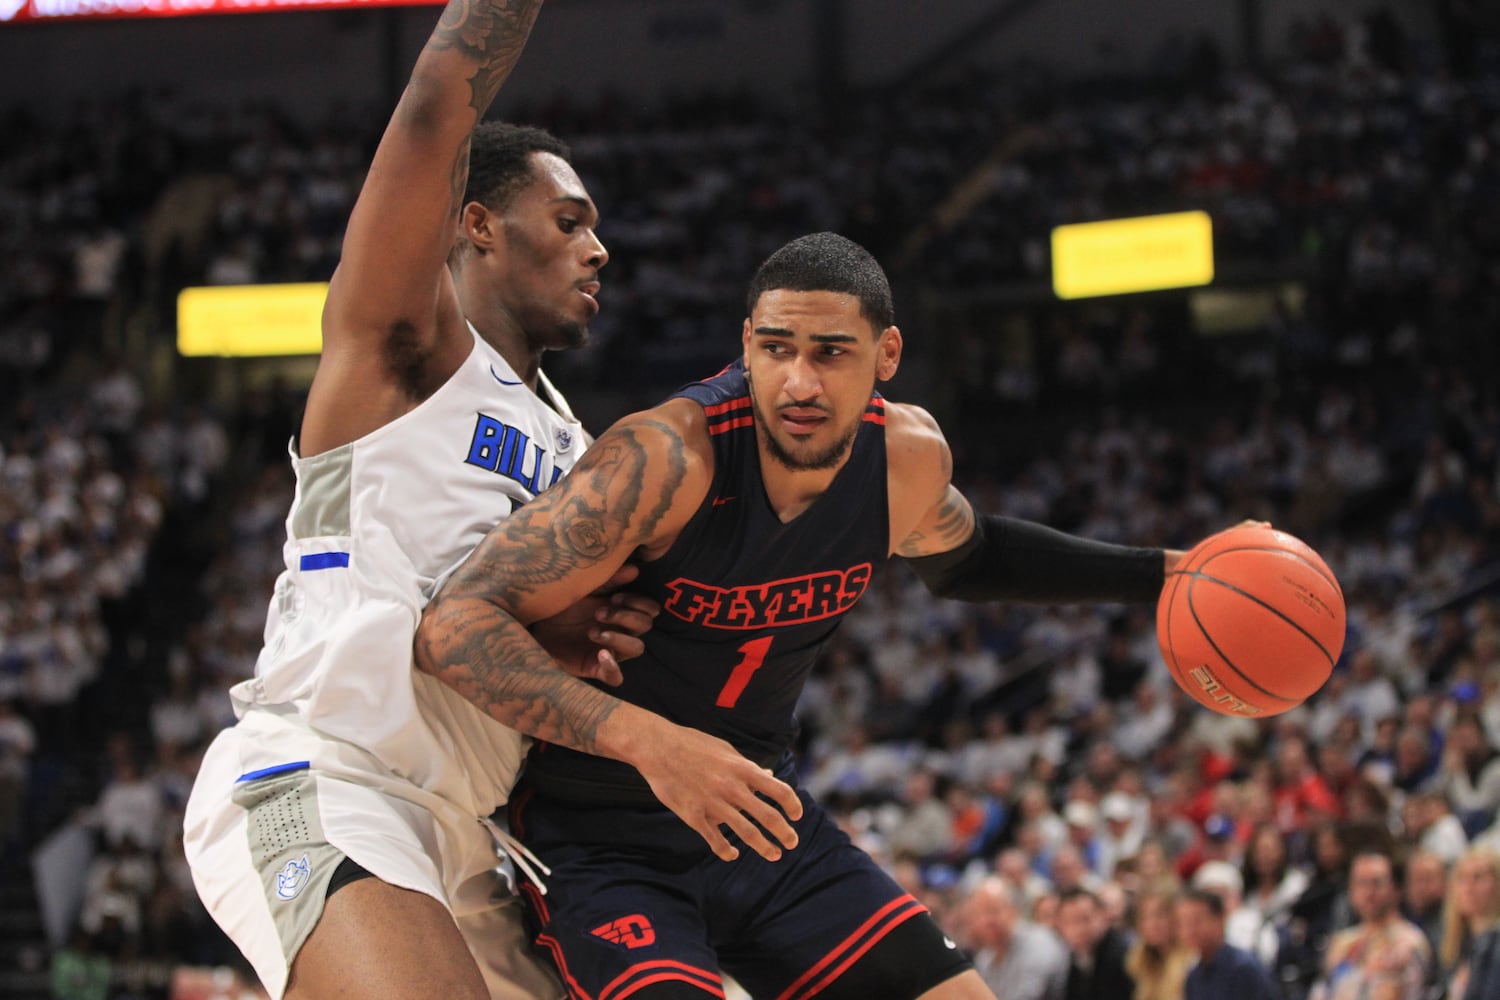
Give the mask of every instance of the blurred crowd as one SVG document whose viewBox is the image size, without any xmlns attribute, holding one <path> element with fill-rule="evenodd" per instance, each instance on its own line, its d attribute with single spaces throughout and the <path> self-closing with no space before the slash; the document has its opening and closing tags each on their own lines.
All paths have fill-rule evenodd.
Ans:
<svg viewBox="0 0 1500 1000">
<path fill-rule="evenodd" d="M 1479 43 L 1458 73 L 1444 50 L 1373 18 L 1359 25 L 1304 25 L 1295 58 L 1262 73 L 1229 72 L 1201 51 L 1181 77 L 1070 91 L 980 73 L 817 120 L 743 96 L 702 98 L 644 111 L 619 100 L 512 110 L 565 136 L 602 211 L 610 251 L 595 348 L 557 363 L 555 377 L 597 424 L 727 360 L 753 266 L 789 236 L 830 227 L 865 242 L 891 267 L 915 373 L 892 394 L 938 410 L 955 448 L 958 483 L 980 508 L 1112 541 L 1183 546 L 1249 516 L 1269 520 L 1313 543 L 1339 575 L 1349 609 L 1346 648 L 1329 683 L 1302 708 L 1259 722 L 1209 713 L 1175 687 L 1157 645 L 1152 607 L 970 606 L 937 601 L 897 562 L 846 623 L 801 703 L 803 776 L 855 838 L 933 910 L 1002 998 L 1175 997 L 1500 998 L 1500 765 L 1500 387 L 1492 377 L 1500 302 L 1500 55 Z M 8 113 L 0 177 L 0 319 L 0 864 L 11 874 L 61 825 L 87 829 L 95 846 L 68 942 L 50 955 L 58 997 L 162 996 L 172 965 L 236 961 L 197 903 L 180 849 L 180 816 L 201 749 L 231 718 L 226 687 L 253 671 L 292 488 L 284 450 L 300 404 L 296 390 L 275 382 L 224 399 L 184 364 L 166 382 L 151 364 L 171 326 L 170 301 L 184 284 L 326 279 L 381 121 L 346 108 L 316 128 L 267 106 L 215 113 L 147 95 L 50 123 Z M 1178 294 L 1068 307 L 1017 292 L 1046 279 L 1048 230 L 1059 222 L 1196 206 L 1212 213 L 1226 282 L 1241 277 L 1279 289 L 1263 320 L 1230 336 L 1204 337 Z M 998 304 L 973 292 L 1011 288 Z"/>
</svg>

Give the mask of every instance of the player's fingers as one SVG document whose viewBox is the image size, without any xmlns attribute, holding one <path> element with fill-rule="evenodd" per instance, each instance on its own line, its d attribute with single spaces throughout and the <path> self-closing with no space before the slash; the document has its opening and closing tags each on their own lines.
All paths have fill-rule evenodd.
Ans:
<svg viewBox="0 0 1500 1000">
<path fill-rule="evenodd" d="M 710 820 L 706 820 L 700 824 L 695 825 L 695 829 L 705 841 L 716 856 L 725 862 L 731 862 L 737 859 L 740 852 L 732 846 L 720 830 L 718 825 Z"/>
<path fill-rule="evenodd" d="M 645 649 L 644 643 L 639 637 L 625 633 L 618 633 L 591 629 L 589 635 L 591 640 L 598 644 L 603 650 L 611 653 L 617 662 L 627 661 L 642 655 Z"/>
<path fill-rule="evenodd" d="M 741 841 L 745 846 L 766 860 L 774 862 L 780 860 L 783 852 L 779 846 L 771 841 L 761 829 L 745 814 L 736 810 L 722 821 L 722 825 L 728 827 Z"/>
<path fill-rule="evenodd" d="M 605 607 L 598 610 L 595 615 L 596 620 L 604 626 L 635 635 L 640 635 L 649 631 L 654 623 L 654 616 L 648 613 L 628 608 L 615 608 Z"/>
<path fill-rule="evenodd" d="M 662 605 L 657 601 L 645 595 L 632 591 L 620 591 L 610 595 L 610 604 L 617 608 L 627 608 L 653 618 L 659 615 L 662 610 Z"/>
<path fill-rule="evenodd" d="M 623 675 L 616 656 L 608 647 L 600 650 L 595 659 L 593 667 L 593 674 L 594 678 L 611 686 L 619 686 L 623 681 Z"/>
<path fill-rule="evenodd" d="M 776 842 L 784 849 L 792 851 L 798 844 L 798 835 L 779 807 L 763 798 L 755 797 L 744 809 L 745 813 Z"/>
<path fill-rule="evenodd" d="M 802 817 L 802 803 L 795 789 L 786 783 L 776 778 L 769 769 L 760 769 L 750 783 L 754 791 L 772 800 L 789 819 L 796 821 Z"/>
</svg>

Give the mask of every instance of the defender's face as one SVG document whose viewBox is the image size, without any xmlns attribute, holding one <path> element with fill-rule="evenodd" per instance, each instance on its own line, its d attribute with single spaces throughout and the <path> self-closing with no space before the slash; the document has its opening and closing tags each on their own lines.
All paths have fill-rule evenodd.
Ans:
<svg viewBox="0 0 1500 1000">
<path fill-rule="evenodd" d="M 608 261 L 608 253 L 594 231 L 600 216 L 577 174 L 567 162 L 549 153 L 532 153 L 533 182 L 516 194 L 498 221 L 494 282 L 503 306 L 516 317 L 536 348 L 563 349 L 580 347 L 588 342 L 588 322 L 598 313 L 599 271 Z"/>
<path fill-rule="evenodd" d="M 900 358 L 901 338 L 896 327 L 876 331 L 862 315 L 856 296 L 828 291 L 806 292 L 771 290 L 761 294 L 744 326 L 743 344 L 753 403 L 753 412 L 766 447 L 779 464 L 794 471 L 833 469 L 845 461 L 877 381 L 893 376 Z"/>
</svg>

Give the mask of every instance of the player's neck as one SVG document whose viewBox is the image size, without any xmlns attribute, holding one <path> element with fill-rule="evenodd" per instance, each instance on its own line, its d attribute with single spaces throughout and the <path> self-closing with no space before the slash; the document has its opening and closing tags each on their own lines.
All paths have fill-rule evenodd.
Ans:
<svg viewBox="0 0 1500 1000">
<path fill-rule="evenodd" d="M 811 506 L 818 498 L 830 488 L 839 472 L 848 461 L 847 453 L 836 467 L 830 469 L 802 470 L 790 469 L 771 453 L 757 427 L 757 438 L 762 482 L 769 502 L 783 523 L 790 522 Z"/>
<path fill-rule="evenodd" d="M 534 347 L 525 332 L 513 317 L 501 310 L 480 310 L 476 314 L 465 314 L 482 338 L 501 355 L 512 370 L 533 392 L 537 392 L 543 351 Z"/>
</svg>

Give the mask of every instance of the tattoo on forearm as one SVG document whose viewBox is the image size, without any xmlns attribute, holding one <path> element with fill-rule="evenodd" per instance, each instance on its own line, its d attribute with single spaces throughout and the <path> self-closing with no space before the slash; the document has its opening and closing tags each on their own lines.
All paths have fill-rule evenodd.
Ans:
<svg viewBox="0 0 1500 1000">
<path fill-rule="evenodd" d="M 475 71 L 469 79 L 471 90 L 471 105 L 481 117 L 518 59 L 543 0 L 450 0 L 443 12 L 438 25 L 428 43 L 430 49 L 460 51 L 476 64 Z"/>
<path fill-rule="evenodd" d="M 417 648 L 421 668 L 439 677 L 496 719 L 531 736 L 596 753 L 598 729 L 619 704 L 614 698 L 564 673 L 508 608 L 518 608 L 527 598 L 620 552 L 650 541 L 686 475 L 686 444 L 671 426 L 644 419 L 611 431 L 590 448 L 567 478 L 501 523 L 451 578 L 426 612 Z"/>
</svg>

